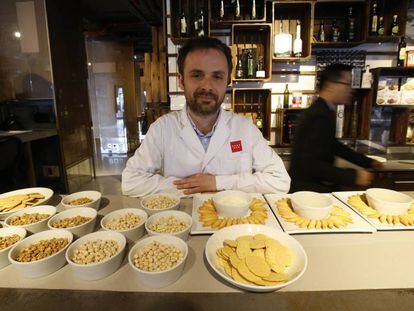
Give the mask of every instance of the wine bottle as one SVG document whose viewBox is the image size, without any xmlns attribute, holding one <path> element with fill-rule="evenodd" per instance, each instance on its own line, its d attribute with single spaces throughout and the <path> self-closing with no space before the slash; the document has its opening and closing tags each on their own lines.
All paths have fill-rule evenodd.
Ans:
<svg viewBox="0 0 414 311">
<path fill-rule="evenodd" d="M 298 19 L 296 26 L 296 37 L 293 44 L 293 52 L 295 57 L 301 57 L 302 55 L 302 49 L 301 30 L 301 25 L 299 20 Z"/>
<path fill-rule="evenodd" d="M 318 34 L 318 38 L 319 42 L 325 42 L 325 34 L 324 25 L 324 21 L 321 21 L 319 30 Z"/>
<path fill-rule="evenodd" d="M 238 58 L 236 69 L 236 78 L 240 79 L 244 78 L 244 72 L 243 67 L 242 54 L 241 56 L 238 52 L 237 60 Z"/>
<path fill-rule="evenodd" d="M 339 40 L 340 35 L 339 28 L 337 25 L 336 20 L 337 19 L 334 19 L 332 25 L 332 41 L 334 42 L 338 42 Z"/>
<path fill-rule="evenodd" d="M 235 19 L 238 20 L 241 18 L 240 8 L 240 4 L 239 0 L 236 0 L 235 9 Z"/>
<path fill-rule="evenodd" d="M 404 67 L 405 63 L 406 53 L 406 43 L 405 38 L 406 37 L 402 36 L 398 46 L 398 52 L 397 67 Z"/>
<path fill-rule="evenodd" d="M 357 101 L 354 102 L 353 110 L 351 116 L 351 131 L 350 136 L 353 138 L 357 138 L 358 126 L 358 112 Z"/>
<path fill-rule="evenodd" d="M 376 35 L 378 30 L 378 19 L 377 8 L 377 4 L 375 1 L 372 6 L 370 22 L 370 34 L 372 35 Z"/>
<path fill-rule="evenodd" d="M 347 22 L 347 41 L 349 42 L 354 40 L 355 38 L 355 17 L 353 16 L 352 7 L 349 7 Z"/>
<path fill-rule="evenodd" d="M 222 21 L 224 17 L 224 0 L 221 0 L 220 3 L 220 8 L 219 21 Z"/>
<path fill-rule="evenodd" d="M 182 11 L 180 18 L 180 36 L 182 37 L 186 37 L 187 35 L 187 22 L 186 17 L 184 11 Z"/>
<path fill-rule="evenodd" d="M 399 26 L 398 19 L 398 15 L 394 15 L 393 17 L 393 21 L 391 31 L 391 35 L 393 36 L 397 36 L 399 32 Z"/>
<path fill-rule="evenodd" d="M 198 36 L 203 36 L 205 35 L 204 30 L 204 16 L 203 9 L 201 9 L 199 17 L 199 27 Z"/>
<path fill-rule="evenodd" d="M 385 34 L 384 21 L 384 17 L 382 16 L 379 17 L 378 29 L 377 33 L 380 37 L 381 36 Z"/>
<path fill-rule="evenodd" d="M 252 49 L 248 49 L 247 56 L 247 78 L 251 79 L 255 77 L 254 70 L 254 62 L 253 53 Z"/>
<path fill-rule="evenodd" d="M 256 4 L 255 0 L 252 0 L 252 6 L 251 19 L 253 20 L 257 18 L 256 13 Z"/>
<path fill-rule="evenodd" d="M 289 33 L 285 33 L 283 27 L 283 21 L 284 20 L 280 19 L 280 26 L 279 33 L 275 35 L 274 40 L 275 44 L 274 45 L 274 51 L 277 57 L 290 57 L 292 53 L 292 35 Z"/>
<path fill-rule="evenodd" d="M 285 109 L 289 108 L 289 92 L 288 85 L 287 83 L 285 89 L 284 93 L 283 108 Z"/>
</svg>

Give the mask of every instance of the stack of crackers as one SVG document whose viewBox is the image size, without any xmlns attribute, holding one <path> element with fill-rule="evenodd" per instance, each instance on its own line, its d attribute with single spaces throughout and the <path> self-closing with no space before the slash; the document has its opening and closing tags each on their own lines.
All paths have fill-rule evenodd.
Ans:
<svg viewBox="0 0 414 311">
<path fill-rule="evenodd" d="M 291 250 L 274 239 L 262 234 L 257 234 L 253 236 L 241 236 L 234 240 L 225 240 L 223 243 L 224 247 L 217 249 L 216 265 L 224 270 L 225 273 L 234 280 L 243 284 L 251 285 L 270 286 L 280 285 L 289 280 L 289 276 L 285 273 L 285 269 L 293 264 L 295 256 Z"/>
<path fill-rule="evenodd" d="M 0 212 L 6 212 L 15 211 L 37 204 L 42 201 L 45 197 L 45 196 L 39 193 L 30 193 L 26 194 L 20 194 L 3 197 L 0 198 Z"/>
</svg>

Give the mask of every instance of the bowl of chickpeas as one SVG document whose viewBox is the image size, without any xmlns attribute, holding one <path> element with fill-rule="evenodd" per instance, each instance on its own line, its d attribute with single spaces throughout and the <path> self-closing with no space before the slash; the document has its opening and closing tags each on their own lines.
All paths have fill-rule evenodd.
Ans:
<svg viewBox="0 0 414 311">
<path fill-rule="evenodd" d="M 0 269 L 10 264 L 10 262 L 8 259 L 8 254 L 10 250 L 13 246 L 14 245 L 23 239 L 24 239 L 27 233 L 25 229 L 24 228 L 16 227 L 9 227 L 7 228 L 1 228 L 0 231 Z"/>
<path fill-rule="evenodd" d="M 121 233 L 110 231 L 98 231 L 84 236 L 75 241 L 66 251 L 66 259 L 77 277 L 87 281 L 105 278 L 115 272 L 121 265 L 126 245 L 126 238 Z"/>
<path fill-rule="evenodd" d="M 50 218 L 56 214 L 56 207 L 48 205 L 40 205 L 31 208 L 27 210 L 21 210 L 14 213 L 9 216 L 5 219 L 4 225 L 7 227 L 20 227 L 25 229 L 31 233 L 37 233 L 48 229 L 47 223 Z"/>
<path fill-rule="evenodd" d="M 15 268 L 23 277 L 30 278 L 36 278 L 48 275 L 58 270 L 65 265 L 66 261 L 65 256 L 65 251 L 73 240 L 73 234 L 65 230 L 47 230 L 32 235 L 15 244 L 8 254 L 8 259 Z"/>
<path fill-rule="evenodd" d="M 156 193 L 158 194 L 153 194 L 143 197 L 140 202 L 142 209 L 146 211 L 149 216 L 163 211 L 170 210 L 178 210 L 180 203 L 180 198 L 177 194 L 171 193 Z"/>
<path fill-rule="evenodd" d="M 97 191 L 83 191 L 74 193 L 71 194 L 66 196 L 62 199 L 61 204 L 65 209 L 68 209 L 78 207 L 90 207 L 96 210 L 98 210 L 100 206 L 101 198 L 101 193 Z"/>
<path fill-rule="evenodd" d="M 101 219 L 101 227 L 105 230 L 114 231 L 122 234 L 130 241 L 135 241 L 142 237 L 145 233 L 145 229 L 144 225 L 148 217 L 146 212 L 140 209 L 136 208 L 124 208 L 111 212 Z"/>
<path fill-rule="evenodd" d="M 129 264 L 137 277 L 142 284 L 151 287 L 156 288 L 168 286 L 178 280 L 182 275 L 188 254 L 188 246 L 182 239 L 169 235 L 159 235 L 148 237 L 137 242 L 129 253 L 128 258 Z"/>
<path fill-rule="evenodd" d="M 145 227 L 149 235 L 172 235 L 177 237 L 185 241 L 188 239 L 189 234 L 192 223 L 192 217 L 188 214 L 184 212 L 180 211 L 166 211 L 155 214 L 149 217 L 145 224 Z"/>
<path fill-rule="evenodd" d="M 48 220 L 48 225 L 49 229 L 64 229 L 69 231 L 77 238 L 85 235 L 89 233 L 93 232 L 95 225 L 97 216 L 97 212 L 95 209 L 88 207 L 83 207 L 79 208 L 74 208 L 63 211 L 55 215 Z"/>
</svg>

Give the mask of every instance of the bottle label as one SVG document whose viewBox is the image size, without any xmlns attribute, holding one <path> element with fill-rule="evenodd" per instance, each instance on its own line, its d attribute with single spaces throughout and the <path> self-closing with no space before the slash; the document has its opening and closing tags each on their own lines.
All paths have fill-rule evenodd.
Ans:
<svg viewBox="0 0 414 311">
<path fill-rule="evenodd" d="M 399 30 L 399 26 L 397 25 L 393 27 L 392 28 L 392 34 L 398 34 Z"/>
<path fill-rule="evenodd" d="M 376 15 L 372 17 L 371 31 L 374 32 L 378 31 L 377 30 L 378 18 Z"/>
<path fill-rule="evenodd" d="M 406 48 L 401 48 L 399 54 L 399 60 L 400 60 L 404 61 L 406 56 Z"/>
<path fill-rule="evenodd" d="M 182 34 L 186 33 L 187 29 L 186 31 L 187 27 L 185 18 L 182 18 L 181 21 L 181 33 L 184 33 Z"/>
<path fill-rule="evenodd" d="M 384 28 L 382 27 L 378 29 L 378 33 L 379 35 L 383 35 L 384 33 Z"/>
<path fill-rule="evenodd" d="M 248 74 L 249 76 L 253 76 L 253 59 L 248 59 L 247 68 L 248 66 Z"/>
</svg>

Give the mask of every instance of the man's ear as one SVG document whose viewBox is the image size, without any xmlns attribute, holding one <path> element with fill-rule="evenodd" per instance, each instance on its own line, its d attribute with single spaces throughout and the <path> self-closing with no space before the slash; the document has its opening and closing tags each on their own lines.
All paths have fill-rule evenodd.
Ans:
<svg viewBox="0 0 414 311">
<path fill-rule="evenodd" d="M 184 90 L 184 79 L 183 75 L 179 74 L 178 78 L 179 82 L 179 85 L 180 89 Z"/>
</svg>

